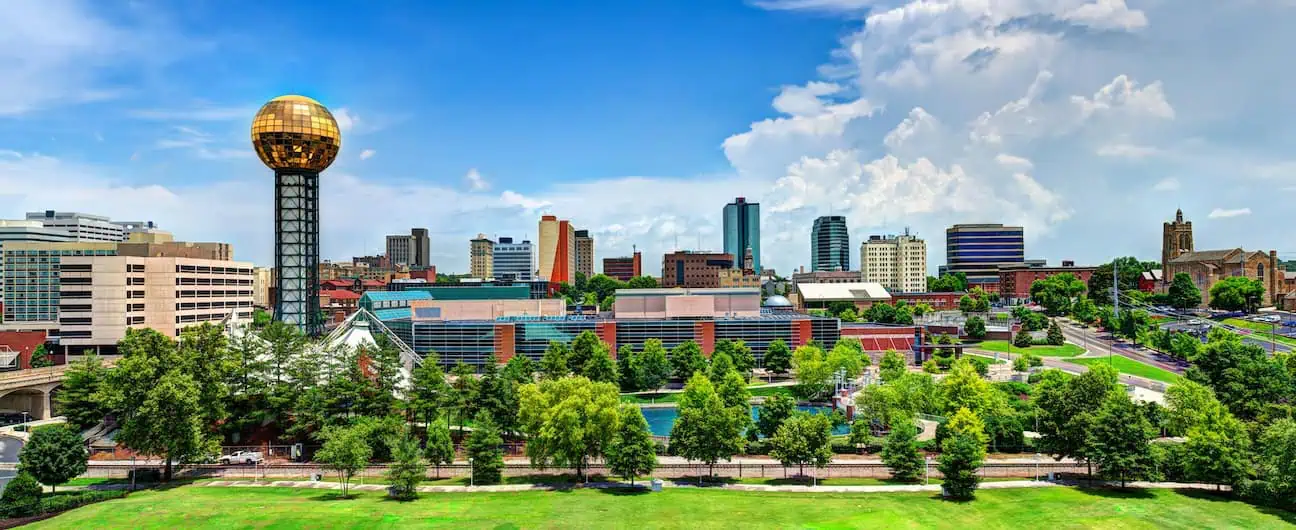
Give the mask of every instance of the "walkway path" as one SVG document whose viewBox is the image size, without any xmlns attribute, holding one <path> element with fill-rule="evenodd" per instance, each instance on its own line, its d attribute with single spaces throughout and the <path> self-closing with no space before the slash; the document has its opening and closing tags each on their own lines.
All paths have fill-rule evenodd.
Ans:
<svg viewBox="0 0 1296 530">
<path fill-rule="evenodd" d="M 665 481 L 662 486 L 673 488 L 690 488 L 721 489 L 740 491 L 810 493 L 885 493 L 908 492 L 939 492 L 941 487 L 936 485 L 823 486 L 768 485 L 748 484 L 723 484 L 703 486 Z M 585 488 L 598 489 L 631 488 L 630 484 L 617 482 L 598 482 L 594 483 L 565 485 L 527 484 L 476 486 L 419 486 L 418 491 L 426 493 L 487 493 L 564 490 Z M 197 484 L 201 487 L 282 487 L 333 490 L 341 490 L 341 484 L 334 482 L 293 481 L 269 481 L 265 482 L 216 480 Z M 980 484 L 979 489 L 1037 488 L 1079 486 L 1073 483 L 1022 480 L 1018 481 L 984 482 Z M 1217 486 L 1208 484 L 1151 482 L 1128 482 L 1126 488 L 1147 489 L 1161 488 L 1172 489 L 1204 489 L 1215 490 Z M 359 491 L 386 491 L 388 485 L 378 484 L 353 485 L 349 489 Z M 1099 483 L 1094 484 L 1100 487 L 1120 486 L 1118 483 Z M 648 484 L 638 483 L 633 487 L 647 489 Z"/>
</svg>

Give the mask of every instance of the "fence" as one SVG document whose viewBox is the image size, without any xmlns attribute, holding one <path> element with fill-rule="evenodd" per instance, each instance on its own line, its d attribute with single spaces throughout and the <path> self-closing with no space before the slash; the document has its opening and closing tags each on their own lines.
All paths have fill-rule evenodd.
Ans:
<svg viewBox="0 0 1296 530">
<path fill-rule="evenodd" d="M 239 466 L 195 465 L 176 468 L 175 476 L 179 478 L 204 478 L 234 480 L 305 480 L 315 474 L 329 476 L 331 472 L 315 464 L 271 464 Z M 1036 477 L 1054 473 L 1086 473 L 1087 467 L 1081 464 L 1042 461 L 1038 463 L 988 463 L 979 470 L 983 477 Z M 800 475 L 800 468 L 795 466 L 787 467 L 779 464 L 719 463 L 714 466 L 714 476 L 721 478 L 790 478 Z M 820 478 L 890 478 L 890 471 L 885 465 L 878 463 L 835 463 L 819 469 L 807 466 L 804 473 Z M 659 464 L 653 474 L 656 478 L 671 479 L 708 476 L 708 466 L 700 463 L 688 464 Z M 509 463 L 502 469 L 505 477 L 562 475 L 575 473 L 569 468 L 536 469 L 525 464 Z M 94 478 L 129 478 L 130 464 L 92 465 L 81 477 Z M 446 478 L 469 477 L 471 468 L 463 463 L 438 467 L 428 466 L 427 478 Z M 355 481 L 382 481 L 388 466 L 369 466 L 357 473 Z M 603 463 L 589 465 L 589 475 L 614 476 Z M 929 467 L 930 476 L 936 479 L 941 477 L 934 459 Z M 162 469 L 160 465 L 138 465 L 137 469 Z"/>
</svg>

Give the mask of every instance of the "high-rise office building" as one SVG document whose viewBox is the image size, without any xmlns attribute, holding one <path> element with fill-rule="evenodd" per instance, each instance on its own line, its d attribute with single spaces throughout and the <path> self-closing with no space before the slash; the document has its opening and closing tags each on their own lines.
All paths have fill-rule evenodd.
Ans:
<svg viewBox="0 0 1296 530">
<path fill-rule="evenodd" d="M 811 236 L 811 271 L 850 271 L 850 245 L 845 216 L 821 216 L 814 221 Z"/>
<path fill-rule="evenodd" d="M 735 259 L 733 255 L 727 253 L 697 252 L 684 250 L 665 254 L 663 258 L 661 287 L 666 288 L 676 287 L 697 288 L 717 288 L 721 286 L 721 271 L 734 268 Z"/>
<path fill-rule="evenodd" d="M 498 280 L 505 281 L 532 281 L 536 270 L 534 262 L 534 246 L 529 240 L 524 240 L 519 243 L 514 241 L 512 237 L 500 237 L 498 242 L 494 244 L 492 251 L 492 268 L 494 277 Z"/>
<path fill-rule="evenodd" d="M 907 233 L 902 235 L 872 236 L 861 245 L 861 275 L 863 282 L 880 284 L 890 292 L 902 293 L 925 292 L 927 288 L 927 266 L 925 241 Z"/>
<path fill-rule="evenodd" d="M 575 271 L 581 273 L 588 279 L 594 275 L 594 241 L 590 235 L 588 230 L 575 230 Z"/>
<path fill-rule="evenodd" d="M 641 253 L 636 250 L 632 256 L 625 257 L 603 258 L 603 274 L 622 281 L 627 281 L 631 279 L 642 275 L 642 268 Z"/>
<path fill-rule="evenodd" d="M 151 233 L 162 232 L 151 222 L 130 221 L 124 222 L 114 222 L 109 217 L 76 212 L 62 212 L 51 210 L 26 213 L 26 220 L 41 223 L 44 227 L 63 231 L 69 233 L 75 241 L 108 241 L 117 242 L 127 240 L 129 234 L 138 232 Z"/>
<path fill-rule="evenodd" d="M 1020 265 L 1025 263 L 1024 252 L 1024 231 L 1023 227 L 1007 226 L 1000 224 L 958 224 L 946 229 L 946 250 L 947 262 L 944 271 L 948 273 L 962 272 L 967 276 L 969 287 L 980 286 L 987 290 L 998 291 L 999 281 L 999 267 L 1010 265 Z"/>
<path fill-rule="evenodd" d="M 408 235 L 388 235 L 386 238 L 386 254 L 393 267 L 410 266 L 413 260 L 412 253 L 414 245 L 413 238 Z"/>
<path fill-rule="evenodd" d="M 492 278 L 494 273 L 494 250 L 495 242 L 491 240 L 484 235 L 479 233 L 476 238 L 470 240 L 470 275 L 475 278 L 485 279 Z"/>
<path fill-rule="evenodd" d="M 539 236 L 539 256 L 538 277 L 555 284 L 562 282 L 573 283 L 576 263 L 575 231 L 569 220 L 560 220 L 554 215 L 544 215 L 539 222 L 538 230 Z"/>
<path fill-rule="evenodd" d="M 411 268 L 419 269 L 423 269 L 431 266 L 430 261 L 430 238 L 427 228 L 411 228 L 411 235 L 412 242 L 411 255 Z"/>
<path fill-rule="evenodd" d="M 723 211 L 723 251 L 735 257 L 743 256 L 749 247 L 753 254 L 753 269 L 758 275 L 761 271 L 760 222 L 760 210 L 759 203 L 748 202 L 742 197 L 737 197 L 734 202 L 727 204 Z M 741 268 L 742 264 L 740 258 L 731 266 L 735 268 Z"/>
</svg>

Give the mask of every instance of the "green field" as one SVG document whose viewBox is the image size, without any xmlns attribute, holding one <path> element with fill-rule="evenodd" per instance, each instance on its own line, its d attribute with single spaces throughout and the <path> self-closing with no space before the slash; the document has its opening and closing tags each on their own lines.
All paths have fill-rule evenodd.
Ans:
<svg viewBox="0 0 1296 530">
<path fill-rule="evenodd" d="M 425 494 L 420 500 L 406 503 L 385 500 L 381 494 L 368 492 L 349 500 L 335 500 L 335 493 L 308 489 L 272 488 L 224 488 L 189 486 L 160 491 L 139 492 L 122 499 L 87 506 L 28 526 L 33 529 L 74 528 L 98 529 L 297 528 L 780 528 L 808 527 L 823 528 L 1185 528 L 1286 528 L 1296 523 L 1296 513 L 1267 510 L 1205 492 L 1084 490 L 1061 488 L 982 490 L 972 503 L 943 502 L 930 493 L 871 494 L 803 493 L 770 493 L 672 488 L 660 493 L 622 490 L 448 494 Z"/>
<path fill-rule="evenodd" d="M 1296 346 L 1296 339 L 1280 335 L 1273 334 L 1274 326 L 1268 323 L 1256 322 L 1233 318 L 1222 320 L 1222 323 L 1254 331 L 1250 336 L 1272 341 L 1287 345 Z"/>
<path fill-rule="evenodd" d="M 1058 346 L 1032 346 L 1028 348 L 1011 347 L 1011 352 L 1015 354 L 1026 352 L 1042 357 L 1073 357 L 1083 354 L 1084 350 L 1079 346 L 1068 343 Z M 1010 352 L 1010 345 L 1007 341 L 991 340 L 969 345 L 970 347 L 987 351 L 1004 352 Z"/>
<path fill-rule="evenodd" d="M 1180 376 L 1166 370 L 1138 362 L 1115 354 L 1110 360 L 1113 367 L 1122 374 L 1133 375 L 1167 383 L 1174 383 L 1179 380 Z M 1066 360 L 1068 362 L 1090 366 L 1109 363 L 1108 357 L 1076 358 Z"/>
</svg>

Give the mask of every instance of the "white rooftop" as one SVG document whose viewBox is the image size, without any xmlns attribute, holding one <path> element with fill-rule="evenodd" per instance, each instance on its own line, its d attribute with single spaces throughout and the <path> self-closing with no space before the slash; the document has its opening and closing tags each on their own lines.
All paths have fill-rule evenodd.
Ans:
<svg viewBox="0 0 1296 530">
<path fill-rule="evenodd" d="M 856 282 L 852 283 L 827 283 L 797 284 L 797 288 L 803 300 L 808 301 L 867 301 L 888 300 L 892 297 L 883 286 L 877 283 L 867 282 Z"/>
</svg>

